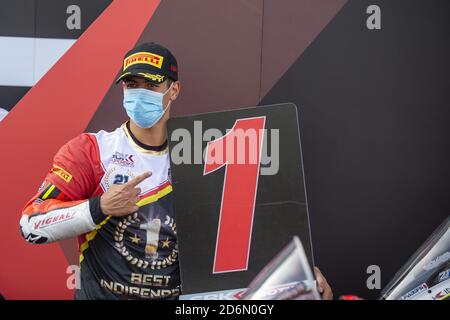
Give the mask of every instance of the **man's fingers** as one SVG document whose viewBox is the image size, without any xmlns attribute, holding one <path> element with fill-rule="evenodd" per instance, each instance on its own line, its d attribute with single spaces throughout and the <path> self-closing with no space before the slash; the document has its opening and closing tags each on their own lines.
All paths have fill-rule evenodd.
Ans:
<svg viewBox="0 0 450 320">
<path fill-rule="evenodd" d="M 134 187 L 135 187 L 143 181 L 151 176 L 153 174 L 150 172 L 146 172 L 134 178 L 125 184 L 125 186 Z"/>
<path fill-rule="evenodd" d="M 319 290 L 320 293 L 323 293 L 326 282 L 326 281 L 323 276 L 319 268 L 315 267 L 314 268 L 315 274 L 317 282 L 317 286 Z"/>
<path fill-rule="evenodd" d="M 132 192 L 133 197 L 134 196 L 138 196 L 141 192 L 142 191 L 141 188 L 137 187 L 138 188 L 134 188 Z"/>
<path fill-rule="evenodd" d="M 314 270 L 316 277 L 318 290 L 324 300 L 331 300 L 333 299 L 333 295 L 332 290 L 326 279 L 321 272 L 319 268 L 315 267 L 314 266 Z"/>
<path fill-rule="evenodd" d="M 314 266 L 314 270 L 315 276 L 317 281 L 319 282 L 323 281 L 321 272 L 319 268 L 315 267 Z"/>
<path fill-rule="evenodd" d="M 138 203 L 140 199 L 138 198 L 140 197 L 135 196 L 131 198 L 130 201 L 129 201 L 132 206 L 136 205 L 137 201 Z"/>
</svg>

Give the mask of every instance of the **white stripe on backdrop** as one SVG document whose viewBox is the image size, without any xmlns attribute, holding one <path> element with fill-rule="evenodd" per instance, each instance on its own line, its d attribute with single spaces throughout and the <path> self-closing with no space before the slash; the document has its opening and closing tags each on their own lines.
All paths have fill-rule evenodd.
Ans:
<svg viewBox="0 0 450 320">
<path fill-rule="evenodd" d="M 0 86 L 17 86 L 30 87 L 37 83 L 45 74 L 61 57 L 72 45 L 77 40 L 73 39 L 30 38 L 28 37 L 4 37 L 0 36 Z"/>
</svg>

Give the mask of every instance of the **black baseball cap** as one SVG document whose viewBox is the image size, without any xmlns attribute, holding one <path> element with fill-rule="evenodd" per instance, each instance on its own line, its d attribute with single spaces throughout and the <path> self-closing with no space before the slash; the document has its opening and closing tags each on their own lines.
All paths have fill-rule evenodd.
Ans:
<svg viewBox="0 0 450 320">
<path fill-rule="evenodd" d="M 158 84 L 162 83 L 168 78 L 175 81 L 178 81 L 178 68 L 176 59 L 168 49 L 154 42 L 139 44 L 125 55 L 122 68 L 122 73 L 116 81 L 117 83 L 129 76 L 136 76 L 141 77 L 153 83 Z"/>
</svg>

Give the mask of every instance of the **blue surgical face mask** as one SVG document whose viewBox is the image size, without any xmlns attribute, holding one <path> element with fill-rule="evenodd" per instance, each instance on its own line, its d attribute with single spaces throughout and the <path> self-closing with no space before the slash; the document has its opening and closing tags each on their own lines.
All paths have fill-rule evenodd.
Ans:
<svg viewBox="0 0 450 320">
<path fill-rule="evenodd" d="M 165 109 L 163 109 L 163 96 L 172 88 L 173 83 L 165 93 L 156 92 L 151 90 L 140 88 L 124 89 L 124 100 L 123 105 L 129 117 L 141 128 L 149 128 L 156 124 L 161 118 L 170 105 L 170 101 Z"/>
</svg>

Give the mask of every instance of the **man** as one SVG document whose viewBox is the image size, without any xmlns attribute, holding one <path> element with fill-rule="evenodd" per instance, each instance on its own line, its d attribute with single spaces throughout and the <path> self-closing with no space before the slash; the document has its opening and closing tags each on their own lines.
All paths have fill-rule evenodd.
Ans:
<svg viewBox="0 0 450 320">
<path fill-rule="evenodd" d="M 117 81 L 122 81 L 124 90 L 124 107 L 130 120 L 111 133 L 103 131 L 93 134 L 82 134 L 70 141 L 60 149 L 54 158 L 53 166 L 35 197 L 30 200 L 24 209 L 20 224 L 23 237 L 31 243 L 47 243 L 78 236 L 80 253 L 80 288 L 76 290 L 75 299 L 176 299 L 180 293 L 180 282 L 176 231 L 172 203 L 172 193 L 166 124 L 169 118 L 171 105 L 178 97 L 180 90 L 177 61 L 168 49 L 154 43 L 148 43 L 137 46 L 127 53 L 124 59 L 122 73 Z"/>
<path fill-rule="evenodd" d="M 34 243 L 47 243 L 78 236 L 80 253 L 80 289 L 76 290 L 75 299 L 125 299 L 134 298 L 167 299 L 176 298 L 180 292 L 180 285 L 175 224 L 173 214 L 166 127 L 171 104 L 177 99 L 180 90 L 177 62 L 169 50 L 155 43 L 147 43 L 138 46 L 127 53 L 124 60 L 122 73 L 117 82 L 122 81 L 124 89 L 124 106 L 130 120 L 113 132 L 101 131 L 95 134 L 82 134 L 70 141 L 60 149 L 54 158 L 53 166 L 35 197 L 25 206 L 20 223 L 22 234 L 27 241 Z"/>
</svg>

